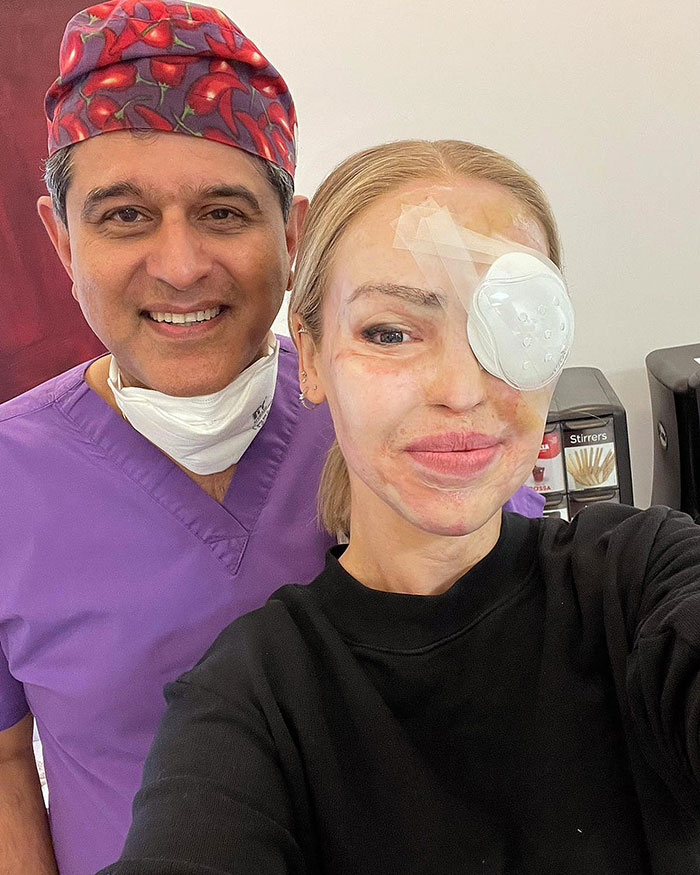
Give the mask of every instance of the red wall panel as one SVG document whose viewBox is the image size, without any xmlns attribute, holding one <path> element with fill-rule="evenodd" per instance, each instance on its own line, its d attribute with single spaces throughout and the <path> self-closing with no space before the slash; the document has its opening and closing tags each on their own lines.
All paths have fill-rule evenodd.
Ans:
<svg viewBox="0 0 700 875">
<path fill-rule="evenodd" d="M 2 8 L 0 67 L 0 400 L 5 400 L 100 352 L 103 348 L 84 321 L 78 306 L 71 296 L 71 285 L 36 213 L 36 198 L 46 193 L 42 178 L 41 162 L 46 156 L 46 125 L 43 113 L 43 94 L 57 74 L 59 45 L 63 30 L 70 17 L 90 3 L 73 0 L 5 0 Z"/>
</svg>

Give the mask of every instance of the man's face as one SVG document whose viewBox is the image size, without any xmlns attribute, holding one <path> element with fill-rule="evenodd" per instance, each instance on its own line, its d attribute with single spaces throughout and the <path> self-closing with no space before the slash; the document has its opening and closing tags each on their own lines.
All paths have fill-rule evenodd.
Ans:
<svg viewBox="0 0 700 875">
<path fill-rule="evenodd" d="M 143 137 L 124 131 L 99 136 L 74 145 L 71 182 L 67 194 L 67 230 L 59 223 L 52 231 L 45 209 L 40 211 L 73 284 L 73 293 L 92 329 L 116 359 L 126 384 L 151 388 L 179 397 L 206 394 L 223 388 L 265 351 L 267 334 L 279 307 L 290 276 L 290 265 L 296 243 L 297 217 L 304 207 L 299 198 L 289 223 L 285 228 L 279 198 L 256 159 L 238 149 L 188 135 L 157 133 Z"/>
</svg>

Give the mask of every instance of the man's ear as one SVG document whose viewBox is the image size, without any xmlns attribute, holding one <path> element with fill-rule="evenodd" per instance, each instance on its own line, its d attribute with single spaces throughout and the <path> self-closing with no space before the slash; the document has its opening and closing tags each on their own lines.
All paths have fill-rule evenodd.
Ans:
<svg viewBox="0 0 700 875">
<path fill-rule="evenodd" d="M 51 241 L 71 281 L 73 280 L 72 257 L 68 232 L 67 228 L 55 213 L 49 196 L 41 196 L 37 202 L 37 211 Z"/>
<path fill-rule="evenodd" d="M 314 404 L 319 404 L 324 401 L 326 396 L 318 366 L 319 351 L 299 314 L 294 313 L 291 318 L 292 338 L 297 350 L 299 358 L 299 377 L 300 391 L 308 401 Z"/>
<path fill-rule="evenodd" d="M 287 248 L 290 258 L 290 265 L 293 265 L 298 248 L 300 238 L 309 204 L 308 198 L 301 196 L 294 196 L 288 220 L 286 226 L 285 233 Z M 290 273 L 287 285 L 287 290 L 291 289 L 293 281 L 293 271 L 290 267 Z"/>
</svg>

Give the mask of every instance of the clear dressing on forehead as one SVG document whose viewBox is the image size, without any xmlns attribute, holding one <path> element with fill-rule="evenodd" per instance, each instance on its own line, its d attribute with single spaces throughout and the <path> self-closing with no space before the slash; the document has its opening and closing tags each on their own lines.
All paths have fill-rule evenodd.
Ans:
<svg viewBox="0 0 700 875">
<path fill-rule="evenodd" d="M 400 217 L 392 223 L 394 234 L 393 247 L 410 252 L 429 287 L 454 297 L 467 315 L 467 335 L 474 355 L 485 370 L 514 388 L 526 392 L 543 389 L 557 379 L 570 353 L 574 331 L 574 312 L 562 275 L 553 263 L 538 251 L 509 240 L 482 235 L 459 224 L 448 208 L 430 198 L 419 205 L 403 203 Z"/>
</svg>

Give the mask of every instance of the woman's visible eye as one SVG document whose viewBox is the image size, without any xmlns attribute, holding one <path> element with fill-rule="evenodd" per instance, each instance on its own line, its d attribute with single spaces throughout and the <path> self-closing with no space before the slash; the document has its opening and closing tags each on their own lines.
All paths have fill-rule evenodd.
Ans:
<svg viewBox="0 0 700 875">
<path fill-rule="evenodd" d="M 409 338 L 408 333 L 397 327 L 393 326 L 375 326 L 364 330 L 362 333 L 363 338 L 373 343 L 380 345 L 399 345 Z"/>
</svg>

